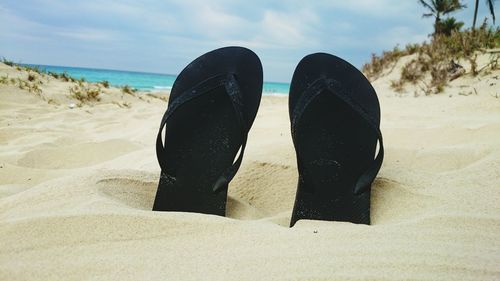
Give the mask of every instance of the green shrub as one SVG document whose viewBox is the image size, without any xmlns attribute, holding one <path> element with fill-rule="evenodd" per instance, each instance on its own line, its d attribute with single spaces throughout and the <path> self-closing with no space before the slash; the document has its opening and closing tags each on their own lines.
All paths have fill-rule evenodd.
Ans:
<svg viewBox="0 0 500 281">
<path fill-rule="evenodd" d="M 437 26 L 437 30 L 441 31 L 438 33 L 446 36 L 450 36 L 453 32 L 458 32 L 463 27 L 464 23 L 457 21 L 454 17 L 450 17 L 437 23 L 438 27 Z"/>
</svg>

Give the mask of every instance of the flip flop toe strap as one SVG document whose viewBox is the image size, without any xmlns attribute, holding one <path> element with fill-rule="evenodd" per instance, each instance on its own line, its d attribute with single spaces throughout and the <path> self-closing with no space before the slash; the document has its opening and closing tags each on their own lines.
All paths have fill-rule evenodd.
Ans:
<svg viewBox="0 0 500 281">
<path fill-rule="evenodd" d="M 176 178 L 174 174 L 168 171 L 168 168 L 165 162 L 166 151 L 164 146 L 162 133 L 165 127 L 167 122 L 177 109 L 188 102 L 219 87 L 223 86 L 230 99 L 242 131 L 242 142 L 239 155 L 235 162 L 225 170 L 221 174 L 215 182 L 212 188 L 213 192 L 219 192 L 227 188 L 227 184 L 233 179 L 241 164 L 246 144 L 248 131 L 245 124 L 245 116 L 243 110 L 244 106 L 240 89 L 236 77 L 233 73 L 222 75 L 218 75 L 203 81 L 180 95 L 174 100 L 170 102 L 166 111 L 162 118 L 159 131 L 157 135 L 156 144 L 156 152 L 158 161 L 162 171 L 162 177 L 166 178 L 170 181 L 175 182 Z"/>
<path fill-rule="evenodd" d="M 353 190 L 354 194 L 358 195 L 368 190 L 375 178 L 382 165 L 384 155 L 384 151 L 382 134 L 379 128 L 378 121 L 373 118 L 366 110 L 353 100 L 346 89 L 342 86 L 340 82 L 334 79 L 320 78 L 309 85 L 309 86 L 300 97 L 293 110 L 291 125 L 293 139 L 295 139 L 297 132 L 297 127 L 301 117 L 309 104 L 318 96 L 322 93 L 332 94 L 351 107 L 353 111 L 354 111 L 366 121 L 369 126 L 376 134 L 379 147 L 377 155 L 364 172 L 361 174 L 356 183 Z M 308 176 L 308 172 L 304 170 L 304 174 L 299 180 L 304 181 Z M 298 157 L 300 159 L 300 151 L 297 151 Z"/>
</svg>

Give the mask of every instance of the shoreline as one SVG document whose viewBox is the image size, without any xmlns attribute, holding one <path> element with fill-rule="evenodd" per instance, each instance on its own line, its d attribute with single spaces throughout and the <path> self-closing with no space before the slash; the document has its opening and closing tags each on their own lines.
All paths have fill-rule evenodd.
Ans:
<svg viewBox="0 0 500 281">
<path fill-rule="evenodd" d="M 60 75 L 66 74 L 67 75 L 75 80 L 81 80 L 92 83 L 100 83 L 106 80 L 112 87 L 120 88 L 130 86 L 141 92 L 154 92 L 158 89 L 161 91 L 166 90 L 170 90 L 177 75 L 147 72 L 120 70 L 80 67 L 47 65 L 29 64 L 13 64 L 23 67 L 27 67 L 33 69 L 37 69 L 46 74 L 54 73 Z M 284 94 L 288 95 L 288 91 L 283 91 L 283 86 L 288 90 L 290 84 L 285 82 L 263 81 L 264 90 L 263 94 Z M 150 85 L 146 86 L 137 86 L 137 85 L 145 82 L 143 81 L 149 79 L 151 75 L 155 81 L 149 81 Z M 129 76 L 126 82 L 121 78 L 115 76 L 118 74 Z M 98 78 L 92 76 L 96 74 Z M 119 80 L 121 82 L 115 82 Z M 154 82 L 157 82 L 157 86 Z"/>
</svg>

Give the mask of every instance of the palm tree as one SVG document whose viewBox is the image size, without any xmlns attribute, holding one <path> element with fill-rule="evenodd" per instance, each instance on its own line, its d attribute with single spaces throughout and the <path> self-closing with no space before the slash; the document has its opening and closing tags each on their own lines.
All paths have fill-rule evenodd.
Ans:
<svg viewBox="0 0 500 281">
<path fill-rule="evenodd" d="M 486 0 L 486 4 L 487 4 L 491 15 L 492 15 L 493 20 L 493 24 L 495 24 L 495 20 L 494 5 L 495 0 Z M 475 6 L 473 22 L 472 29 L 476 29 L 475 28 L 477 17 L 479 2 L 479 0 L 476 0 L 475 2 Z"/>
<path fill-rule="evenodd" d="M 445 19 L 440 22 L 439 23 L 440 26 L 439 29 L 441 33 L 447 36 L 449 36 L 455 31 L 460 31 L 460 30 L 464 24 L 463 22 L 457 21 L 454 17 L 450 17 Z"/>
<path fill-rule="evenodd" d="M 448 14 L 466 7 L 466 6 L 461 3 L 460 0 L 420 0 L 418 1 L 425 7 L 431 11 L 423 15 L 423 17 L 435 17 L 434 29 L 435 28 L 434 34 L 438 34 L 442 33 L 440 29 L 441 16 Z"/>
</svg>

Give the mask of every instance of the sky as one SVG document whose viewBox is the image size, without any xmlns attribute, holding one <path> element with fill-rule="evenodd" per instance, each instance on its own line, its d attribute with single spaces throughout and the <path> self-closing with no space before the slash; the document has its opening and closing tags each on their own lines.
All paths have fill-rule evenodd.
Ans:
<svg viewBox="0 0 500 281">
<path fill-rule="evenodd" d="M 260 58 L 263 64 L 265 81 L 289 82 L 297 64 L 304 55 L 316 52 L 327 52 L 341 57 L 359 68 L 370 59 L 371 54 L 392 48 L 398 44 L 403 47 L 408 43 L 424 42 L 433 29 L 433 18 L 421 18 L 425 10 L 416 0 L 362 0 L 354 1 L 336 0 L 324 1 L 286 0 L 282 1 L 190 0 L 137 1 L 89 0 L 3 0 L 0 4 L 0 56 L 15 62 L 64 66 L 73 66 L 177 74 L 191 61 L 206 52 L 223 46 L 242 46 L 253 50 Z M 468 9 L 452 14 L 468 27 L 472 24 L 474 0 L 465 0 Z M 478 21 L 482 21 L 489 13 L 485 3 L 480 3 Z M 498 6 L 495 11 L 498 19 Z"/>
</svg>

